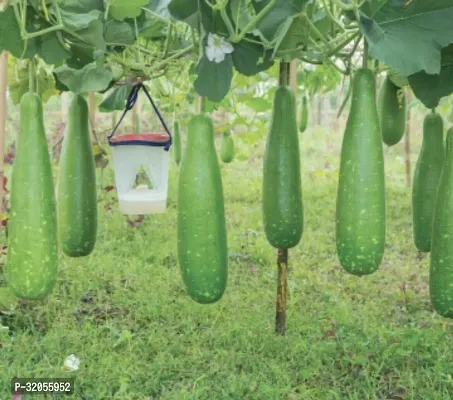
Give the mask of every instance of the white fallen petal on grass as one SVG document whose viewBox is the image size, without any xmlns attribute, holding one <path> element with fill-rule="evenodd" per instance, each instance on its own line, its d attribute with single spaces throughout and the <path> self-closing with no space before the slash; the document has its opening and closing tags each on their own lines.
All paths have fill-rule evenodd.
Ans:
<svg viewBox="0 0 453 400">
<path fill-rule="evenodd" d="M 72 354 L 68 357 L 67 357 L 64 363 L 64 367 L 72 371 L 75 371 L 79 369 L 80 361 L 79 357 L 78 359 L 74 354 Z"/>
</svg>

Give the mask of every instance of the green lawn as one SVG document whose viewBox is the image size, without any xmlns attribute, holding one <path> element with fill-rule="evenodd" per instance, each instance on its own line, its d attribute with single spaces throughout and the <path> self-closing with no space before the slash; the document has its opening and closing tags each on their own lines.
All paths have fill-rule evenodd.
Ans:
<svg viewBox="0 0 453 400">
<path fill-rule="evenodd" d="M 346 274 L 338 264 L 335 249 L 335 203 L 341 134 L 311 129 L 301 135 L 305 218 L 305 231 L 301 244 L 290 251 L 290 265 L 287 336 L 278 338 L 274 333 L 276 278 L 276 250 L 268 246 L 263 232 L 261 210 L 261 169 L 264 140 L 253 151 L 252 161 L 244 161 L 222 166 L 226 204 L 230 269 L 228 288 L 221 301 L 213 305 L 198 305 L 185 295 L 176 259 L 176 195 L 177 169 L 172 168 L 168 210 L 166 214 L 148 216 L 140 229 L 129 227 L 123 215 L 100 208 L 98 242 L 93 255 L 83 259 L 70 259 L 62 255 L 57 285 L 52 295 L 43 303 L 21 305 L 2 315 L 2 324 L 10 329 L 0 331 L 0 399 L 7 399 L 11 377 L 76 377 L 76 399 L 201 399 L 205 400 L 342 399 L 452 399 L 453 393 L 452 324 L 434 313 L 429 302 L 427 256 L 419 258 L 412 241 L 411 220 L 411 192 L 405 185 L 401 144 L 386 150 L 387 202 L 387 244 L 384 262 L 375 275 L 359 278 Z M 72 353 L 81 359 L 80 370 L 70 373 L 63 370 L 63 362 Z M 414 138 L 414 160 L 419 147 L 419 138 Z M 111 183 L 109 173 L 104 184 Z"/>
</svg>

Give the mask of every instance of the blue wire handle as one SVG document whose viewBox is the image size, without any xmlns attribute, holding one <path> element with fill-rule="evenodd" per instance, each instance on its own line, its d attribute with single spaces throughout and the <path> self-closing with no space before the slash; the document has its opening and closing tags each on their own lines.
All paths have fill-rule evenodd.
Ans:
<svg viewBox="0 0 453 400">
<path fill-rule="evenodd" d="M 113 137 L 117 130 L 119 126 L 122 122 L 127 112 L 133 108 L 136 103 L 140 89 L 143 89 L 152 106 L 154 110 L 170 139 L 165 145 L 164 150 L 168 151 L 172 143 L 172 135 L 159 111 L 150 94 L 142 82 L 137 82 L 139 83 L 134 84 L 126 102 L 126 107 L 120 119 L 114 128 L 112 132 L 108 137 L 108 142 Z"/>
</svg>

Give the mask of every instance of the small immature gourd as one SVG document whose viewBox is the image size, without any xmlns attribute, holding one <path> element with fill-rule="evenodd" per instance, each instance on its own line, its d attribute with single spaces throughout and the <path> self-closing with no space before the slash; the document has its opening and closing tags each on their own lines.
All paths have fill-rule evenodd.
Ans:
<svg viewBox="0 0 453 400">
<path fill-rule="evenodd" d="M 383 259 L 385 240 L 385 204 L 383 152 L 375 96 L 375 78 L 373 72 L 369 69 L 362 68 L 356 71 L 353 80 L 351 106 L 342 144 L 336 214 L 336 242 L 338 256 L 341 264 L 346 271 L 355 275 L 367 275 L 375 272 Z"/>
<path fill-rule="evenodd" d="M 413 226 L 414 244 L 420 252 L 429 252 L 431 247 L 432 223 L 439 181 L 444 161 L 444 148 L 443 121 L 441 116 L 434 110 L 425 117 L 423 127 L 423 138 L 422 147 L 417 162 L 414 175 L 412 194 Z"/>
<path fill-rule="evenodd" d="M 223 134 L 220 152 L 220 157 L 223 163 L 229 163 L 233 160 L 234 156 L 234 142 L 230 132 L 226 130 Z"/>
<path fill-rule="evenodd" d="M 222 296 L 226 288 L 228 273 L 228 259 L 226 225 L 225 220 L 223 190 L 219 165 L 214 145 L 214 129 L 211 119 L 201 114 L 192 118 L 188 126 L 187 143 L 180 167 L 178 194 L 178 258 L 183 280 L 190 296 L 197 302 L 206 304 L 218 301 Z"/>
<path fill-rule="evenodd" d="M 378 110 L 379 120 L 383 142 L 388 146 L 392 146 L 400 142 L 404 134 L 406 126 L 406 97 L 403 89 L 401 89 L 393 83 L 389 76 L 387 75 L 384 80 L 380 89 L 378 97 Z"/>
<path fill-rule="evenodd" d="M 453 318 L 453 127 L 448 130 L 446 144 L 445 160 L 440 178 L 434 211 L 431 243 L 430 266 L 429 284 L 431 301 L 434 308 L 439 314 L 445 317 Z"/>
</svg>

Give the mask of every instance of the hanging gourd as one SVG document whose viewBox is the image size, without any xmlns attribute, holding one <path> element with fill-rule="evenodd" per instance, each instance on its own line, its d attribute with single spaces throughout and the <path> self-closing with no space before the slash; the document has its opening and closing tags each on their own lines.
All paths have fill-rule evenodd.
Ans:
<svg viewBox="0 0 453 400">
<path fill-rule="evenodd" d="M 423 139 L 422 146 L 415 169 L 412 193 L 413 233 L 414 241 L 415 245 L 420 252 L 429 252 L 431 247 L 432 225 L 435 204 L 440 177 L 444 161 L 444 140 L 443 121 L 440 114 L 433 110 L 424 118 L 423 131 Z"/>
<path fill-rule="evenodd" d="M 375 77 L 373 71 L 367 68 L 361 68 L 356 71 L 353 78 L 351 106 L 346 126 L 342 144 L 336 212 L 336 240 L 337 252 L 340 263 L 345 270 L 351 274 L 358 275 L 367 275 L 375 272 L 383 259 L 385 243 L 385 201 L 383 149 L 376 103 L 375 90 Z"/>
<path fill-rule="evenodd" d="M 234 156 L 234 142 L 230 132 L 228 131 L 223 132 L 220 154 L 222 162 L 226 163 L 230 163 L 233 160 Z"/>
<path fill-rule="evenodd" d="M 5 267 L 5 276 L 7 284 L 13 293 L 20 298 L 31 300 L 37 300 L 42 299 L 50 293 L 55 284 L 58 265 L 58 249 L 56 207 L 52 171 L 43 121 L 43 111 L 40 97 L 35 93 L 30 92 L 23 95 L 20 104 L 20 129 L 17 141 L 17 148 L 13 168 L 11 182 L 12 187 L 11 191 L 7 261 Z"/>
<path fill-rule="evenodd" d="M 188 127 L 187 142 L 180 169 L 178 196 L 178 258 L 183 280 L 190 296 L 196 301 L 204 304 L 216 302 L 221 298 L 227 285 L 228 269 L 228 262 L 227 239 L 222 182 L 218 160 L 214 145 L 214 131 L 211 119 L 206 116 L 199 115 L 192 118 Z"/>
<path fill-rule="evenodd" d="M 430 268 L 429 281 L 431 302 L 436 312 L 445 317 L 453 318 L 453 207 L 453 127 L 447 131 L 445 156 L 445 160 L 441 174 L 438 187 L 433 219 L 433 225 L 431 243 Z"/>
<path fill-rule="evenodd" d="M 67 128 L 63 143 L 59 167 L 59 178 L 57 190 L 58 220 L 58 231 L 63 251 L 67 256 L 76 257 L 89 255 L 95 246 L 97 230 L 97 207 L 95 162 L 92 148 L 89 128 L 88 105 L 85 99 L 81 96 L 76 94 L 70 103 Z"/>
<path fill-rule="evenodd" d="M 308 101 L 307 96 L 305 93 L 302 97 L 301 108 L 300 113 L 299 130 L 301 133 L 305 131 L 308 125 Z"/>
<path fill-rule="evenodd" d="M 109 143 L 112 149 L 115 174 L 115 179 L 119 202 L 119 209 L 123 214 L 139 215 L 164 212 L 166 208 L 168 186 L 169 150 L 172 143 L 172 136 L 165 122 L 151 96 L 143 84 L 138 82 L 132 89 L 128 99 L 125 111 L 109 137 Z M 140 89 L 143 89 L 163 127 L 166 133 L 127 134 L 113 137 L 127 112 L 132 109 L 136 102 Z M 151 187 L 145 185 L 135 186 L 137 176 L 142 168 L 151 183 Z"/>
</svg>

